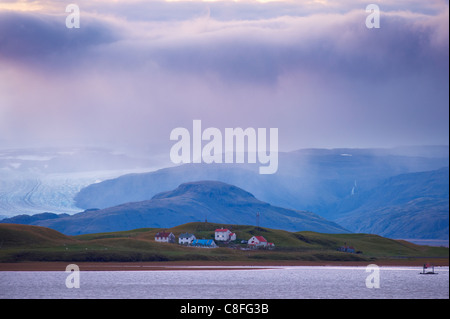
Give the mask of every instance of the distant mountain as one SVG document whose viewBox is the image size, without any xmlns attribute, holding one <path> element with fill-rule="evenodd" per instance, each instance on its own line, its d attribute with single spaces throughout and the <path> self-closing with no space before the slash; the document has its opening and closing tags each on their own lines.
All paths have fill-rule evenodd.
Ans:
<svg viewBox="0 0 450 319">
<path fill-rule="evenodd" d="M 63 214 L 45 213 L 41 213 L 39 214 L 30 215 L 24 214 L 18 215 L 0 220 L 0 223 L 22 224 L 28 225 L 32 225 L 37 222 L 44 220 L 54 219 L 59 218 L 71 216 L 68 214 Z"/>
<path fill-rule="evenodd" d="M 437 170 L 397 175 L 387 179 L 371 190 L 355 194 L 344 199 L 336 209 L 342 215 L 335 220 L 341 225 L 355 232 L 373 233 L 392 238 L 449 239 L 449 167 Z"/>
<path fill-rule="evenodd" d="M 313 212 L 329 220 L 345 223 L 346 228 L 358 231 L 360 226 L 374 222 L 372 233 L 398 237 L 405 235 L 407 231 L 400 231 L 400 226 L 394 231 L 387 231 L 388 227 L 394 227 L 394 220 L 387 218 L 376 221 L 372 218 L 362 220 L 357 217 L 366 199 L 373 202 L 365 207 L 378 209 L 392 207 L 383 202 L 388 199 L 381 196 L 368 196 L 374 192 L 380 194 L 390 179 L 403 174 L 410 174 L 437 170 L 449 165 L 449 146 L 420 146 L 387 149 L 307 149 L 279 154 L 279 168 L 277 173 L 272 175 L 259 175 L 256 166 L 240 164 L 188 164 L 145 173 L 125 175 L 84 187 L 75 197 L 77 206 L 83 208 L 105 208 L 129 202 L 145 201 L 165 190 L 175 188 L 182 183 L 201 180 L 215 180 L 234 185 L 250 192 L 259 199 L 277 206 L 298 210 Z M 448 199 L 448 192 L 437 200 L 418 203 L 408 200 L 408 191 L 402 192 L 393 188 L 390 192 L 398 196 L 396 210 L 403 210 L 404 216 L 401 225 L 410 225 L 417 230 L 409 233 L 408 239 L 413 235 L 417 238 L 441 238 L 446 235 L 445 228 L 439 227 L 432 228 L 430 224 L 434 217 L 429 218 L 429 229 L 435 229 L 422 234 L 419 230 L 421 226 L 425 225 L 423 220 L 414 217 L 412 206 L 419 212 L 423 209 L 439 211 L 448 214 L 445 204 Z M 420 179 L 420 175 L 410 175 L 409 183 L 411 191 L 418 185 L 428 183 L 426 187 L 432 187 L 437 181 L 432 179 L 425 181 Z M 420 194 L 420 189 L 416 188 L 416 197 L 425 197 Z M 412 215 L 410 220 L 406 223 L 409 211 Z M 442 218 L 436 217 L 440 223 Z M 355 214 L 351 217 L 353 210 Z"/>
<path fill-rule="evenodd" d="M 128 203 L 113 207 L 94 211 L 88 211 L 70 216 L 61 218 L 37 221 L 32 224 L 43 226 L 57 230 L 67 235 L 117 231 L 148 227 L 168 228 L 182 223 L 207 220 L 213 222 L 222 223 L 256 225 L 256 214 L 260 212 L 260 225 L 275 228 L 294 231 L 307 230 L 328 233 L 347 233 L 348 231 L 335 223 L 309 212 L 293 210 L 274 206 L 256 199 L 252 194 L 238 187 L 220 182 L 212 181 L 202 181 L 182 184 L 176 190 L 163 192 L 154 196 L 151 200 Z"/>
<path fill-rule="evenodd" d="M 335 218 L 335 204 L 350 195 L 356 183 L 359 191 L 369 190 L 388 178 L 400 174 L 433 170 L 448 166 L 448 146 L 441 147 L 416 147 L 388 149 L 308 149 L 279 154 L 279 169 L 275 175 L 259 175 L 256 166 L 240 164 L 189 164 L 163 169 L 148 173 L 130 174 L 87 186 L 75 196 L 76 206 L 83 208 L 105 208 L 129 202 L 148 200 L 158 193 L 168 189 L 172 189 L 183 183 L 201 180 L 215 180 L 234 185 L 247 190 L 262 200 L 278 206 L 301 210 L 311 211 L 329 219 Z"/>
</svg>

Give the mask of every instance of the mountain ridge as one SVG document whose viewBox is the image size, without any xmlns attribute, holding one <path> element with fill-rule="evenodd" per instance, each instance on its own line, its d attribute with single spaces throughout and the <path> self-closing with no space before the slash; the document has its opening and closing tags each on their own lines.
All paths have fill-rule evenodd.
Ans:
<svg viewBox="0 0 450 319">
<path fill-rule="evenodd" d="M 355 232 L 363 232 L 376 233 L 382 236 L 397 238 L 448 239 L 449 233 L 449 168 L 445 167 L 437 170 L 397 175 L 388 179 L 375 188 L 343 201 L 338 209 L 344 213 L 336 221 L 340 224 Z"/>
<path fill-rule="evenodd" d="M 448 156 L 444 156 L 446 149 L 448 155 L 448 145 L 439 147 L 418 147 L 387 149 L 305 149 L 279 154 L 279 171 L 272 175 L 260 175 L 254 166 L 246 164 L 185 164 L 145 173 L 127 174 L 82 188 L 74 198 L 77 206 L 84 209 L 93 208 L 105 208 L 128 202 L 147 200 L 164 190 L 173 189 L 185 182 L 204 180 L 217 180 L 245 189 L 264 201 L 287 208 L 312 211 L 327 218 L 331 218 L 329 209 L 330 205 L 350 194 L 355 180 L 361 188 L 370 189 L 389 177 L 405 173 L 434 170 L 448 165 Z"/>
<path fill-rule="evenodd" d="M 216 222 L 254 225 L 256 221 L 256 213 L 260 214 L 261 224 L 269 224 L 273 227 L 288 230 L 297 231 L 306 230 L 330 233 L 347 233 L 348 231 L 337 224 L 310 212 L 293 210 L 275 206 L 259 200 L 252 194 L 236 186 L 216 181 L 199 181 L 180 184 L 176 189 L 159 193 L 149 200 L 144 201 L 127 203 L 100 210 L 87 211 L 67 217 L 36 221 L 34 224 L 54 229 L 68 235 L 126 230 L 147 227 L 153 227 L 168 228 L 181 223 L 202 221 L 207 219 Z"/>
</svg>

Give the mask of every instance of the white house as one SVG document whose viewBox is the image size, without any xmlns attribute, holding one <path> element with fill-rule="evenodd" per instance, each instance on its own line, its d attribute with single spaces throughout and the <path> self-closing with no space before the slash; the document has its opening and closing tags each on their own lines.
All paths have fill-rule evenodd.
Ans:
<svg viewBox="0 0 450 319">
<path fill-rule="evenodd" d="M 195 235 L 188 233 L 184 233 L 179 236 L 179 244 L 189 245 L 190 244 L 196 239 Z"/>
<path fill-rule="evenodd" d="M 249 246 L 258 247 L 263 247 L 261 248 L 270 247 L 274 247 L 274 245 L 273 243 L 269 243 L 263 236 L 253 236 L 247 242 Z"/>
<path fill-rule="evenodd" d="M 227 229 L 226 229 L 220 228 L 222 229 L 216 229 L 215 232 L 215 240 L 220 241 L 231 241 L 236 239 L 236 234 Z"/>
<path fill-rule="evenodd" d="M 173 233 L 172 232 L 168 233 L 163 231 L 164 232 L 158 232 L 155 236 L 155 241 L 159 242 L 174 243 L 175 243 L 175 237 Z"/>
</svg>

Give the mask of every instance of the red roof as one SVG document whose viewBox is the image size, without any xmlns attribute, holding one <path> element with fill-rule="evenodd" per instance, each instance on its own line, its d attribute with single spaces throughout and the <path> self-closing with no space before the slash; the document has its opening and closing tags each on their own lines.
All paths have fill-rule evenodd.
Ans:
<svg viewBox="0 0 450 319">
<path fill-rule="evenodd" d="M 162 237 L 164 238 L 169 237 L 170 233 L 164 232 L 158 232 L 155 237 Z"/>
<path fill-rule="evenodd" d="M 215 232 L 226 232 L 230 230 L 227 229 L 216 229 Z"/>
<path fill-rule="evenodd" d="M 267 240 L 262 236 L 255 236 L 258 240 L 260 242 L 267 242 Z"/>
</svg>

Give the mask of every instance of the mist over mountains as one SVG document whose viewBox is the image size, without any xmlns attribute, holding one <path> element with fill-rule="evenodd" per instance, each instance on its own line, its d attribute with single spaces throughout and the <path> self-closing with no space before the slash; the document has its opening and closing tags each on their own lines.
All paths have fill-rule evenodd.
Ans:
<svg viewBox="0 0 450 319">
<path fill-rule="evenodd" d="M 89 186 L 81 190 L 75 198 L 78 207 L 87 208 L 104 208 L 127 202 L 145 200 L 159 192 L 172 189 L 185 182 L 203 180 L 216 180 L 235 185 L 249 191 L 259 198 L 270 203 L 289 208 L 310 210 L 325 216 L 332 216 L 329 205 L 351 194 L 356 181 L 358 191 L 369 190 L 388 177 L 406 173 L 433 170 L 448 166 L 448 155 L 445 155 L 445 147 L 430 147 L 423 150 L 411 148 L 387 150 L 365 149 L 311 149 L 279 154 L 279 168 L 276 174 L 266 176 L 258 174 L 255 166 L 243 164 L 188 164 L 147 173 L 126 175 Z M 427 154 L 421 156 L 414 153 Z"/>
<path fill-rule="evenodd" d="M 338 206 L 337 213 L 339 217 L 335 219 L 342 226 L 351 228 L 354 232 L 373 233 L 388 237 L 405 238 L 448 239 L 449 229 L 449 167 L 438 170 L 397 175 L 388 179 L 369 191 L 362 192 L 344 200 Z"/>
<path fill-rule="evenodd" d="M 448 146 L 407 147 L 390 149 L 307 149 L 279 154 L 279 168 L 277 173 L 272 175 L 259 175 L 256 166 L 245 164 L 187 164 L 144 173 L 128 174 L 93 183 L 73 194 L 74 205 L 81 209 L 93 209 L 78 216 L 80 223 L 94 217 L 99 218 L 103 214 L 118 216 L 122 213 L 127 222 L 121 221 L 123 227 L 148 225 L 133 222 L 134 217 L 139 220 L 151 210 L 152 221 L 146 220 L 156 227 L 166 227 L 165 221 L 172 220 L 181 223 L 192 221 L 202 221 L 207 218 L 213 222 L 246 223 L 255 224 L 255 209 L 261 209 L 261 203 L 287 211 L 312 212 L 315 217 L 321 216 L 323 221 L 336 223 L 332 226 L 346 231 L 374 233 L 393 238 L 448 239 L 449 194 L 448 189 Z M 237 205 L 228 205 L 226 212 L 218 204 L 224 199 L 233 204 L 233 197 L 221 188 L 222 192 L 210 191 L 208 196 L 198 196 L 188 191 L 181 196 L 173 196 L 183 184 L 189 185 L 201 181 L 212 181 L 224 183 L 250 194 L 245 205 L 248 216 L 230 208 Z M 280 218 L 270 219 L 271 214 L 278 217 L 280 212 L 272 210 L 263 216 L 272 223 L 271 227 L 286 229 L 297 229 Z M 67 216 L 59 215 L 46 223 L 50 227 L 62 223 Z M 168 204 L 156 213 L 156 202 Z M 105 221 L 107 230 L 115 222 Z M 170 192 L 171 196 L 166 198 L 161 197 L 166 192 Z M 70 231 L 77 232 L 76 227 L 85 227 L 78 224 Z"/>
<path fill-rule="evenodd" d="M 47 148 L 0 149 L 0 215 L 7 217 L 23 214 L 36 214 L 44 212 L 61 213 L 75 213 L 80 212 L 80 208 L 76 207 L 73 197 L 84 187 L 102 180 L 114 178 L 132 172 L 141 172 L 150 171 L 154 167 L 161 167 L 157 156 L 151 159 L 137 157 L 124 153 L 101 148 L 85 147 L 55 147 Z"/>
<path fill-rule="evenodd" d="M 85 208 L 104 208 L 128 202 L 142 201 L 166 189 L 173 189 L 184 182 L 203 180 L 217 180 L 243 188 L 262 200 L 278 206 L 300 210 L 310 211 L 341 224 L 344 228 L 357 232 L 366 232 L 401 238 L 448 238 L 448 169 L 440 169 L 448 166 L 448 147 L 407 147 L 392 149 L 311 149 L 279 154 L 279 171 L 273 175 L 259 175 L 253 166 L 245 165 L 211 165 L 189 164 L 148 173 L 126 175 L 89 186 L 81 190 L 75 198 L 78 206 Z M 402 218 L 397 217 L 400 209 Z M 379 217 L 382 211 L 383 218 Z M 399 180 L 405 181 L 399 184 Z"/>
</svg>

